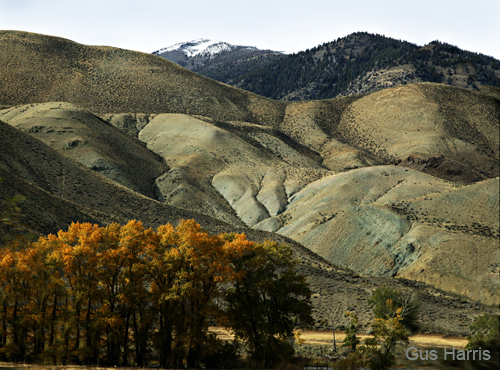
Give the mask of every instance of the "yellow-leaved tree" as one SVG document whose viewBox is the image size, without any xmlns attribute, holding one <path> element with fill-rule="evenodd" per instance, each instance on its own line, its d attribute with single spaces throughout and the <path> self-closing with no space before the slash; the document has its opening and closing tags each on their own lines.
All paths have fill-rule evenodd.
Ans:
<svg viewBox="0 0 500 370">
<path fill-rule="evenodd" d="M 163 367 L 187 365 L 193 367 L 215 363 L 222 344 L 209 329 L 210 325 L 230 326 L 241 340 L 246 341 L 255 359 L 257 351 L 266 350 L 266 364 L 271 360 L 269 348 L 290 354 L 290 349 L 286 344 L 297 318 L 306 323 L 311 321 L 309 295 L 305 278 L 297 273 L 290 248 L 270 242 L 262 244 L 248 241 L 243 234 L 228 234 L 210 235 L 193 220 L 183 220 L 177 227 L 167 224 L 154 229 L 146 228 L 138 221 L 130 221 L 124 225 L 113 224 L 103 227 L 86 223 L 72 223 L 67 230 L 41 238 L 25 247 L 0 247 L 0 358 L 16 361 L 40 361 L 67 364 L 137 365 L 144 366 L 153 361 Z M 249 327 L 244 321 L 253 311 L 256 321 Z M 259 333 L 257 337 L 249 335 L 256 326 Z M 239 299 L 236 292 L 244 292 Z"/>
</svg>

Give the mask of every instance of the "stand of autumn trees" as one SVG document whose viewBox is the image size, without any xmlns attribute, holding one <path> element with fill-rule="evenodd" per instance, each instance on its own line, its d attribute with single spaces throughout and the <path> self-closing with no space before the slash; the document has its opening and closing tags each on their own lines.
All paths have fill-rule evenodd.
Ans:
<svg viewBox="0 0 500 370">
<path fill-rule="evenodd" d="M 273 242 L 255 243 L 247 240 L 244 234 L 208 235 L 194 220 L 183 221 L 175 228 L 169 224 L 146 230 L 140 222 L 132 221 L 123 226 L 113 224 L 103 227 L 86 223 L 72 224 L 67 231 L 41 238 L 28 246 L 13 246 L 0 248 L 0 356 L 12 361 L 40 361 L 66 364 L 70 363 L 144 366 L 152 362 L 164 367 L 216 365 L 217 355 L 225 345 L 208 330 L 209 326 L 216 324 L 232 328 L 238 340 L 245 342 L 249 356 L 258 367 L 268 366 L 293 352 L 290 341 L 296 323 L 311 324 L 310 291 L 303 276 L 296 272 L 291 249 Z"/>
</svg>

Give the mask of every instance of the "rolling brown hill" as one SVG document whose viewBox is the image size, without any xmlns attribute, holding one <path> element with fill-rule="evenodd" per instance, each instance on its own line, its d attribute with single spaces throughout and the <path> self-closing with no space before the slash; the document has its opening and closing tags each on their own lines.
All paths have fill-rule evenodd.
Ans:
<svg viewBox="0 0 500 370">
<path fill-rule="evenodd" d="M 43 233 L 53 232 L 71 219 L 95 220 L 101 223 L 139 219 L 151 226 L 193 217 L 211 232 L 240 231 L 255 239 L 271 238 L 292 244 L 315 285 L 317 313 L 324 315 L 336 298 L 345 306 L 352 297 L 365 297 L 376 283 L 414 286 L 428 296 L 429 307 L 449 318 L 451 303 L 439 301 L 445 311 L 439 311 L 432 297 L 446 296 L 421 283 L 391 277 L 408 277 L 485 304 L 500 304 L 498 267 L 498 194 L 499 159 L 500 89 L 490 88 L 478 92 L 434 84 L 406 85 L 369 94 L 336 99 L 290 103 L 273 101 L 193 74 L 156 56 L 106 47 L 85 46 L 63 39 L 20 32 L 0 31 L 0 107 L 0 117 L 13 126 L 1 123 L 0 168 L 4 171 L 5 187 L 25 195 L 31 230 Z M 446 327 L 446 320 L 426 311 L 426 325 Z M 463 318 L 454 317 L 454 330 L 475 313 L 466 304 Z M 367 303 L 359 303 L 360 310 L 368 317 Z M 59 205 L 66 216 L 60 218 L 54 205 Z"/>
<path fill-rule="evenodd" d="M 154 55 L 104 46 L 88 46 L 76 43 L 66 39 L 19 31 L 0 31 L 0 100 L 3 105 L 16 105 L 47 102 L 65 102 L 72 103 L 96 113 L 123 113 L 130 112 L 153 113 L 170 113 L 174 112 L 208 116 L 216 119 L 233 120 L 241 120 L 259 123 L 270 123 L 278 121 L 282 114 L 282 105 L 269 99 L 197 75 L 184 69 L 173 63 Z"/>
<path fill-rule="evenodd" d="M 396 164 L 419 170 L 450 181 L 464 184 L 499 176 L 499 151 L 500 99 L 492 95 L 491 91 L 499 92 L 500 88 L 490 88 L 483 93 L 438 84 L 424 83 L 387 89 L 367 95 L 321 101 L 313 101 L 294 103 L 287 106 L 284 119 L 279 128 L 284 133 L 322 155 L 325 165 L 336 171 L 343 170 L 333 159 L 348 152 L 338 141 L 357 149 L 349 155 L 358 157 L 359 167 L 371 164 Z M 374 159 L 370 162 L 367 158 L 376 158 L 378 163 Z"/>
</svg>

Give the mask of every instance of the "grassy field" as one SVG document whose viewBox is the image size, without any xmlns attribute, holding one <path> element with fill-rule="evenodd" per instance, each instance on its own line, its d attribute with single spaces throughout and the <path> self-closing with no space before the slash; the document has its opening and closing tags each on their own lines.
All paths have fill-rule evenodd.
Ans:
<svg viewBox="0 0 500 370">
<path fill-rule="evenodd" d="M 430 346 L 435 347 L 447 347 L 464 348 L 468 342 L 465 338 L 455 337 L 445 337 L 441 335 L 434 334 L 430 335 L 424 334 L 418 334 L 410 337 L 410 343 L 415 346 L 420 347 L 426 347 Z M 332 332 L 314 331 L 306 331 L 304 332 L 300 332 L 300 337 L 305 340 L 304 344 L 313 345 L 324 345 L 332 343 Z M 335 335 L 337 344 L 342 343 L 345 337 L 344 332 L 336 332 Z M 372 336 L 369 335 L 363 335 L 359 335 L 361 341 Z"/>
<path fill-rule="evenodd" d="M 445 337 L 437 334 L 418 334 L 410 337 L 410 344 L 419 347 L 446 347 L 465 348 L 467 342 L 466 338 L 450 336 Z M 300 338 L 304 340 L 304 345 L 326 345 L 331 344 L 333 339 L 331 331 L 296 331 L 300 334 Z M 219 338 L 227 340 L 233 339 L 233 335 L 227 330 L 220 328 L 212 328 L 211 330 L 218 335 Z M 341 344 L 345 337 L 344 332 L 335 332 L 337 346 Z M 359 337 L 363 340 L 370 337 L 370 335 L 366 335 L 360 334 Z"/>
</svg>

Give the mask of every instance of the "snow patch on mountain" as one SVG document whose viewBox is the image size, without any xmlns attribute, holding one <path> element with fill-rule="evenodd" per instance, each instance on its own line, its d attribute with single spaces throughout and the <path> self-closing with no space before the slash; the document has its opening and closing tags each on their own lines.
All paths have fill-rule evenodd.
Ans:
<svg viewBox="0 0 500 370">
<path fill-rule="evenodd" d="M 180 51 L 184 53 L 187 57 L 193 57 L 198 55 L 203 56 L 212 56 L 219 53 L 223 51 L 228 51 L 240 46 L 232 45 L 228 43 L 214 40 L 206 39 L 199 39 L 191 41 L 178 43 L 168 47 L 156 51 L 152 53 L 158 55 L 168 52 L 176 51 Z M 255 47 L 249 47 L 247 46 L 243 48 L 256 49 Z"/>
</svg>

